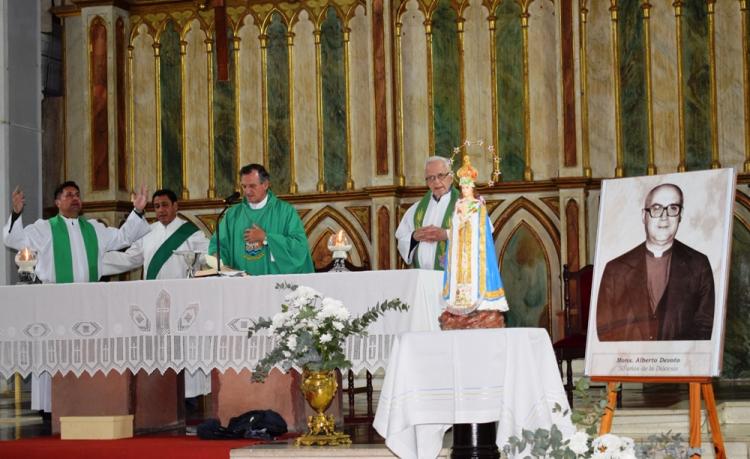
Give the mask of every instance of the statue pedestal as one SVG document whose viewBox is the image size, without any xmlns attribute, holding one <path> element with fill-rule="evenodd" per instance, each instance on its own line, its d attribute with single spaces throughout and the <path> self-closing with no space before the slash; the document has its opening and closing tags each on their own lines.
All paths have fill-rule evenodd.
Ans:
<svg viewBox="0 0 750 459">
<path fill-rule="evenodd" d="M 500 459 L 500 454 L 496 444 L 496 422 L 490 422 L 488 423 L 458 424 L 453 424 L 453 445 L 451 455 L 451 459 Z"/>
<path fill-rule="evenodd" d="M 504 328 L 504 316 L 502 312 L 498 310 L 476 310 L 466 315 L 454 314 L 448 311 L 444 311 L 439 317 L 440 326 L 442 330 L 471 329 L 486 328 Z"/>
</svg>

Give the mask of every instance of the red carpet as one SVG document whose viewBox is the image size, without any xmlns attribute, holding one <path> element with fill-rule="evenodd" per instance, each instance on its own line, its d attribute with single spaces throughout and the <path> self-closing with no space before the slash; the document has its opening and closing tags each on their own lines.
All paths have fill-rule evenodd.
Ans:
<svg viewBox="0 0 750 459">
<path fill-rule="evenodd" d="M 0 442 L 0 459 L 35 459 L 40 458 L 73 459 L 103 458 L 111 459 L 229 459 L 230 449 L 262 443 L 257 440 L 202 440 L 196 437 L 170 436 L 146 436 L 115 440 L 62 440 L 58 437 L 43 437 Z"/>
</svg>

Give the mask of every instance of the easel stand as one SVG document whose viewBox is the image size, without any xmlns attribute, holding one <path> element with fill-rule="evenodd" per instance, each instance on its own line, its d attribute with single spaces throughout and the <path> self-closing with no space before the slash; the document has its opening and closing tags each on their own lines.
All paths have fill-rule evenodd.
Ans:
<svg viewBox="0 0 750 459">
<path fill-rule="evenodd" d="M 707 377 L 624 377 L 613 376 L 605 377 L 591 377 L 592 381 L 607 382 L 607 405 L 601 421 L 599 435 L 610 433 L 617 399 L 617 386 L 619 382 L 664 383 L 689 383 L 689 446 L 693 452 L 701 446 L 701 393 L 705 402 L 714 447 L 715 457 L 719 459 L 726 459 L 726 453 L 720 428 L 711 378 Z M 692 454 L 690 459 L 699 459 L 701 454 Z"/>
</svg>

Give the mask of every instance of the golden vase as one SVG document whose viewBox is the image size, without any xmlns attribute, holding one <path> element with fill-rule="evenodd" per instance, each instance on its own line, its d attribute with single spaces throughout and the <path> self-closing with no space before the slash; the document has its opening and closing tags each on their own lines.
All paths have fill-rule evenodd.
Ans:
<svg viewBox="0 0 750 459">
<path fill-rule="evenodd" d="M 325 371 L 312 371 L 305 368 L 302 373 L 301 390 L 306 400 L 316 413 L 308 417 L 308 432 L 296 440 L 296 444 L 308 446 L 315 445 L 341 445 L 352 444 L 349 436 L 343 433 L 335 431 L 335 420 L 333 415 L 326 415 L 325 412 L 335 397 L 338 387 L 335 370 Z"/>
</svg>

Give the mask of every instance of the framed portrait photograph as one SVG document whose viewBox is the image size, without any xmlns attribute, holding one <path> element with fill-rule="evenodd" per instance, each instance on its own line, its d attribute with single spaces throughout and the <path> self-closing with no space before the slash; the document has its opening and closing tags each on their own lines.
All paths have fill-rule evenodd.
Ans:
<svg viewBox="0 0 750 459">
<path fill-rule="evenodd" d="M 730 262 L 733 208 L 736 177 L 733 169 L 711 170 L 608 180 L 602 181 L 587 340 L 585 373 L 589 376 L 669 377 L 718 376 L 721 371 L 728 277 Z"/>
</svg>

